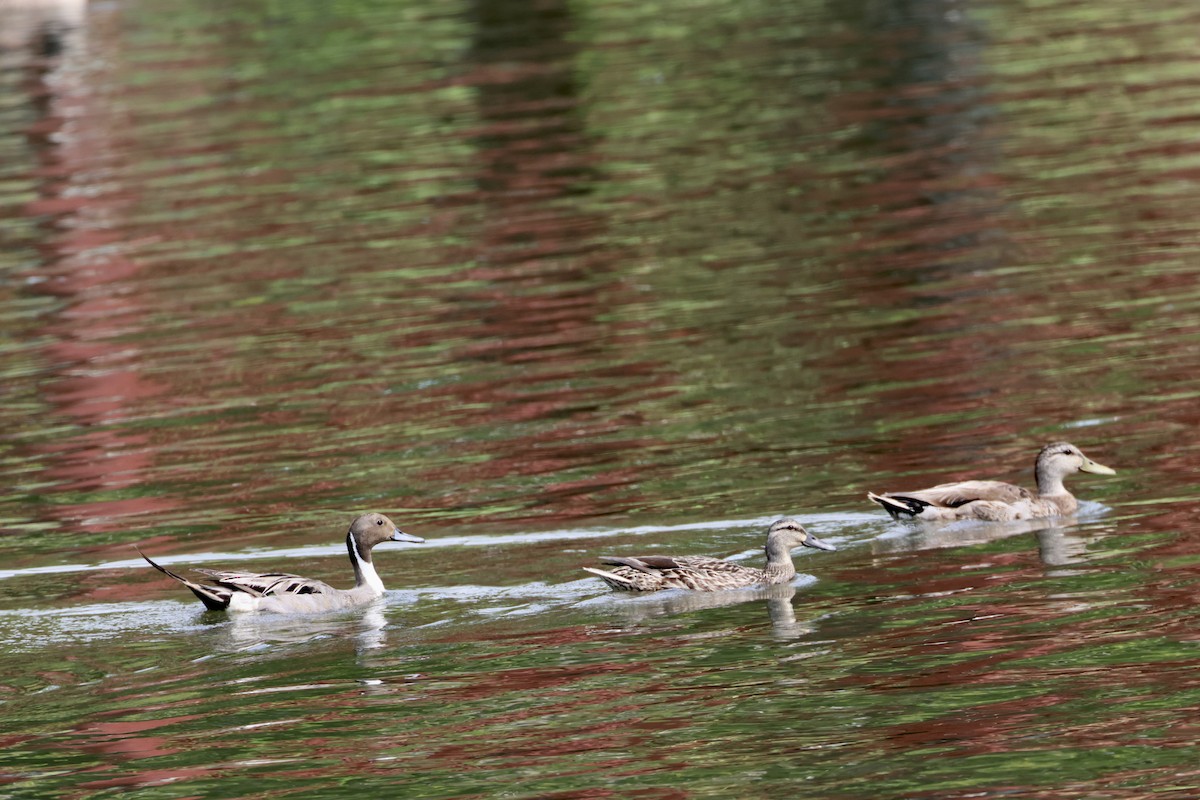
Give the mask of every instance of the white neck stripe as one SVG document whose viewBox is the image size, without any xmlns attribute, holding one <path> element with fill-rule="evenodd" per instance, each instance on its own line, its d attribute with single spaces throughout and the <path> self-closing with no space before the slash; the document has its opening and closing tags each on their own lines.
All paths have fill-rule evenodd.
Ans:
<svg viewBox="0 0 1200 800">
<path fill-rule="evenodd" d="M 372 564 L 361 559 L 359 555 L 356 541 L 350 536 L 349 550 L 351 558 L 356 568 L 356 572 L 361 576 L 361 585 L 367 586 L 377 595 L 382 595 L 385 590 L 384 584 Z"/>
</svg>

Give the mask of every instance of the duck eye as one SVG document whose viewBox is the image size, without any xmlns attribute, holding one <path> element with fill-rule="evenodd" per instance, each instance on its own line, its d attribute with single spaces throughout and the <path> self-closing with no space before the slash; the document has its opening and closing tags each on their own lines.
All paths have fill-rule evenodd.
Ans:
<svg viewBox="0 0 1200 800">
<path fill-rule="evenodd" d="M 381 526 L 385 523 L 383 523 L 382 519 L 377 519 L 376 522 L 376 524 Z"/>
</svg>

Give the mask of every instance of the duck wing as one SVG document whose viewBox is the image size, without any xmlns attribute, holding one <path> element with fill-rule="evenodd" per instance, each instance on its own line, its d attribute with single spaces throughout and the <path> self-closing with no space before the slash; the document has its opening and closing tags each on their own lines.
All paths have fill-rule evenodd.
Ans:
<svg viewBox="0 0 1200 800">
<path fill-rule="evenodd" d="M 616 566 L 625 566 L 643 573 L 652 574 L 666 570 L 680 569 L 680 564 L 675 558 L 662 556 L 626 557 L 604 556 L 599 559 L 601 563 Z"/>
<path fill-rule="evenodd" d="M 322 594 L 334 591 L 333 587 L 321 581 L 286 573 L 254 573 L 200 569 L 195 569 L 214 580 L 220 586 L 258 596 L 294 594 Z"/>
<path fill-rule="evenodd" d="M 928 489 L 911 492 L 891 492 L 884 496 L 900 499 L 914 499 L 923 504 L 944 508 L 955 508 L 978 501 L 1010 504 L 1033 498 L 1029 491 L 1021 487 L 998 481 L 963 481 L 938 485 Z"/>
<path fill-rule="evenodd" d="M 715 572 L 740 572 L 747 569 L 741 565 L 715 558 L 703 556 L 670 557 L 664 556 L 620 557 L 606 556 L 600 558 L 601 563 L 617 566 L 625 566 L 644 573 L 653 574 L 664 572 L 701 570 Z"/>
<path fill-rule="evenodd" d="M 706 556 L 689 556 L 675 559 L 682 569 L 696 571 L 702 571 L 709 574 L 740 574 L 758 571 L 738 563 Z"/>
</svg>

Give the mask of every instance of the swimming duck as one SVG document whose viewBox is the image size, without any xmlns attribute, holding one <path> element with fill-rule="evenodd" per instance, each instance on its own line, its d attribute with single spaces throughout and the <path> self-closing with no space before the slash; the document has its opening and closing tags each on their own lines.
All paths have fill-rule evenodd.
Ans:
<svg viewBox="0 0 1200 800">
<path fill-rule="evenodd" d="M 945 521 L 967 519 L 994 521 L 1003 521 L 1069 515 L 1078 509 L 1078 501 L 1064 486 L 1064 478 L 1079 471 L 1113 476 L 1115 471 L 1086 457 L 1076 446 L 1066 442 L 1055 442 L 1045 446 L 1038 454 L 1035 467 L 1036 494 L 1015 485 L 997 481 L 966 481 L 943 484 L 919 491 L 881 494 L 868 493 L 868 498 L 883 507 L 893 519 L 913 519 L 933 521 Z"/>
<path fill-rule="evenodd" d="M 767 585 L 787 583 L 797 575 L 790 552 L 793 547 L 804 546 L 831 551 L 837 548 L 809 534 L 799 522 L 791 518 L 784 518 L 773 523 L 768 530 L 766 546 L 767 565 L 765 569 L 758 569 L 715 558 L 703 556 L 687 556 L 601 557 L 600 562 L 617 567 L 610 571 L 587 567 L 582 569 L 598 576 L 614 590 L 649 592 L 675 588 L 681 588 L 699 591 L 717 591 L 763 584 Z"/>
<path fill-rule="evenodd" d="M 372 563 L 372 548 L 385 541 L 421 543 L 424 539 L 402 532 L 385 514 L 371 513 L 356 518 L 346 534 L 346 545 L 356 580 L 354 587 L 344 590 L 335 588 L 321 581 L 284 573 L 261 574 L 200 569 L 195 570 L 211 577 L 216 585 L 194 582 L 175 573 L 156 563 L 138 549 L 139 554 L 154 568 L 187 586 L 209 610 L 250 611 L 285 613 L 309 613 L 343 609 L 367 603 L 383 595 L 384 586 Z"/>
</svg>

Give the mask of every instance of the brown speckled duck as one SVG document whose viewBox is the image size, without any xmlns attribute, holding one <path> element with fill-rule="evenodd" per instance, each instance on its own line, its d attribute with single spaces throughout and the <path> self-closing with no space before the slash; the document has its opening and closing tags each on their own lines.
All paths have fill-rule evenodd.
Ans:
<svg viewBox="0 0 1200 800">
<path fill-rule="evenodd" d="M 773 522 L 768 531 L 766 546 L 767 565 L 764 570 L 706 556 L 687 556 L 601 557 L 601 562 L 616 567 L 609 571 L 584 566 L 585 570 L 598 576 L 613 589 L 624 591 L 649 592 L 677 588 L 699 591 L 716 591 L 760 585 L 782 584 L 791 581 L 797 575 L 790 552 L 793 547 L 804 546 L 831 551 L 837 549 L 809 534 L 799 522 L 790 517 Z"/>
<path fill-rule="evenodd" d="M 992 521 L 1004 521 L 1068 515 L 1077 511 L 1079 501 L 1065 488 L 1064 478 L 1079 471 L 1108 475 L 1116 474 L 1114 470 L 1089 459 L 1075 446 L 1066 442 L 1055 442 L 1045 446 L 1038 455 L 1035 467 L 1036 493 L 1014 485 L 997 481 L 966 481 L 942 484 L 925 490 L 878 494 L 868 492 L 868 498 L 883 507 L 893 519 L 914 519 L 926 521 L 946 521 L 968 519 Z"/>
<path fill-rule="evenodd" d="M 138 549 L 139 554 L 153 567 L 187 586 L 204 604 L 207 609 L 237 612 L 312 613 L 343 609 L 368 603 L 384 594 L 384 586 L 372 563 L 372 548 L 385 541 L 422 543 L 424 539 L 404 533 L 385 515 L 371 512 L 355 519 L 346 535 L 346 546 L 357 579 L 353 588 L 343 590 L 335 588 L 321 581 L 284 573 L 248 573 L 199 569 L 195 570 L 210 577 L 215 585 L 194 582 L 177 574 L 154 562 Z"/>
</svg>

